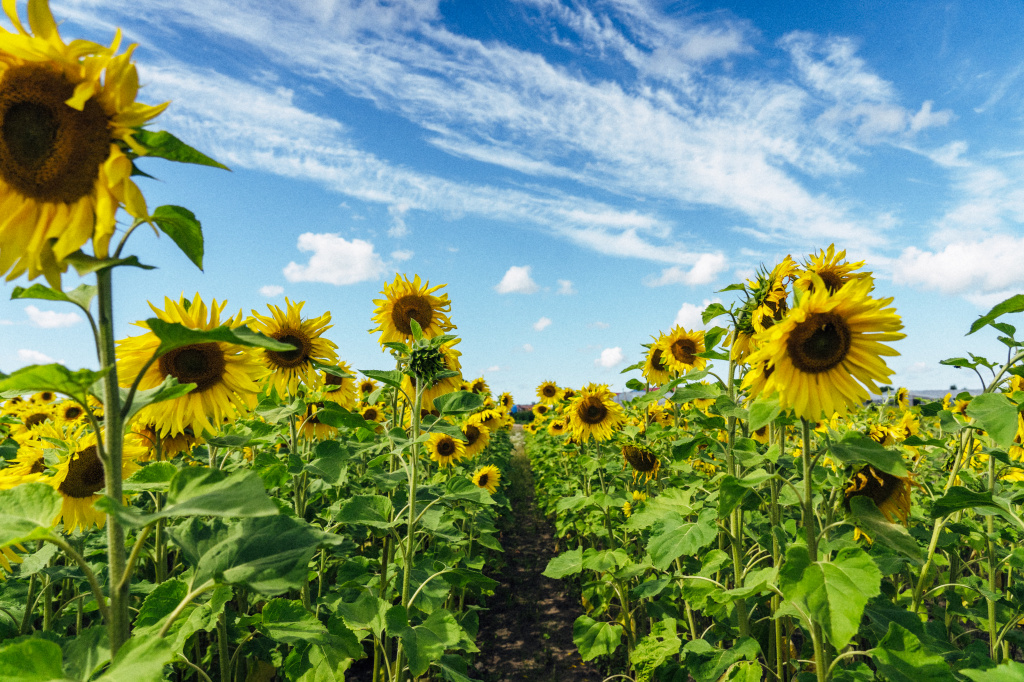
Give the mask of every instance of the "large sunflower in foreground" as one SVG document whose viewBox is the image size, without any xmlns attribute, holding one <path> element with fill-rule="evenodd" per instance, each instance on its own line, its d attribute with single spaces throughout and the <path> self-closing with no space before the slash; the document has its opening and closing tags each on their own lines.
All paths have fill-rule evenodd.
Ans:
<svg viewBox="0 0 1024 682">
<path fill-rule="evenodd" d="M 570 429 L 574 438 L 584 443 L 592 437 L 598 441 L 609 440 L 613 435 L 615 430 L 623 420 L 622 407 L 614 401 L 614 395 L 605 384 L 598 385 L 591 383 L 582 389 L 566 410 Z"/>
<path fill-rule="evenodd" d="M 271 315 L 264 316 L 252 310 L 255 321 L 251 328 L 274 339 L 294 346 L 294 350 L 276 351 L 260 348 L 253 351 L 263 364 L 271 371 L 268 380 L 277 390 L 280 395 L 294 395 L 300 382 L 312 389 L 319 387 L 319 377 L 313 363 L 315 361 L 327 364 L 337 363 L 336 344 L 321 335 L 332 327 L 330 312 L 315 318 L 304 318 L 300 315 L 305 302 L 295 303 L 286 298 L 286 310 L 282 311 L 277 305 L 267 305 Z"/>
<path fill-rule="evenodd" d="M 702 370 L 706 365 L 706 360 L 696 355 L 705 351 L 704 332 L 700 330 L 689 331 L 677 324 L 667 333 L 660 337 L 656 346 L 661 352 L 659 360 L 663 367 L 672 372 L 683 373 L 692 369 Z"/>
<path fill-rule="evenodd" d="M 380 343 L 411 341 L 413 337 L 410 319 L 415 319 L 420 326 L 426 338 L 433 338 L 455 328 L 446 313 L 450 311 L 450 302 L 446 293 L 436 297 L 434 293 L 446 285 L 429 286 L 429 282 L 422 282 L 417 274 L 411 282 L 407 276 L 397 274 L 392 284 L 386 284 L 382 293 L 385 298 L 373 300 L 376 307 L 372 320 L 379 325 L 370 332 L 381 331 Z"/>
<path fill-rule="evenodd" d="M 91 239 L 96 257 L 106 257 L 119 206 L 136 218 L 149 216 L 143 196 L 132 180 L 132 164 L 125 151 L 146 152 L 133 140 L 134 131 L 159 114 L 167 105 L 148 106 L 134 101 L 138 90 L 138 75 L 130 59 L 135 46 L 117 56 L 121 37 L 118 31 L 110 48 L 80 39 L 65 45 L 46 0 L 28 0 L 29 29 L 20 22 L 14 0 L 5 0 L 3 7 L 16 32 L 0 31 L 0 273 L 10 280 L 27 272 L 29 280 L 43 274 L 51 286 L 59 287 L 65 258 Z"/>
<path fill-rule="evenodd" d="M 868 280 L 852 280 L 833 295 L 823 285 L 806 294 L 783 320 L 764 332 L 760 348 L 750 356 L 751 368 L 744 380 L 745 387 L 760 387 L 760 393 L 768 395 L 778 392 L 782 408 L 792 408 L 797 416 L 813 421 L 836 412 L 844 416 L 849 406 L 868 400 L 869 392 L 880 393 L 876 382 L 887 382 L 892 373 L 880 356 L 899 354 L 883 342 L 903 339 L 901 319 L 889 306 L 893 298 L 875 299 L 868 296 L 872 283 Z"/>
<path fill-rule="evenodd" d="M 865 272 L 859 273 L 854 272 L 864 266 L 865 260 L 852 263 L 846 261 L 846 250 L 835 252 L 835 244 L 830 244 L 828 248 L 810 255 L 804 264 L 800 279 L 795 284 L 796 288 L 806 290 L 814 287 L 815 283 L 810 274 L 817 275 L 826 289 L 831 293 L 835 293 L 852 279 L 866 279 L 871 282 L 871 275 Z"/>
<path fill-rule="evenodd" d="M 257 359 L 243 347 L 221 342 L 208 342 L 180 347 L 160 357 L 158 361 L 149 366 L 139 386 L 143 390 L 157 387 L 169 376 L 175 377 L 179 383 L 196 383 L 196 388 L 183 397 L 148 405 L 138 412 L 136 420 L 154 427 L 161 437 L 183 433 L 189 428 L 196 435 L 216 432 L 223 423 L 249 411 L 255 404 L 259 386 L 258 381 L 266 372 Z M 190 303 L 183 299 L 176 302 L 166 298 L 164 310 L 149 304 L 157 317 L 166 322 L 179 323 L 192 329 L 207 330 L 225 324 L 233 328 L 242 326 L 241 311 L 234 317 L 220 320 L 225 304 L 213 300 L 208 308 L 198 294 Z M 119 380 L 123 386 L 129 387 L 161 343 L 149 329 L 145 322 L 137 322 L 147 333 L 118 341 Z"/>
<path fill-rule="evenodd" d="M 72 444 L 72 452 L 61 458 L 52 475 L 41 480 L 57 490 L 62 498 L 62 507 L 56 520 L 63 520 L 66 533 L 80 528 L 85 529 L 94 526 L 103 527 L 107 516 L 93 507 L 94 502 L 100 498 L 99 492 L 105 485 L 103 465 L 99 458 L 96 435 L 88 432 Z M 136 462 L 147 454 L 147 447 L 140 444 L 132 433 L 125 437 L 123 452 L 122 479 L 126 479 L 141 468 Z"/>
</svg>

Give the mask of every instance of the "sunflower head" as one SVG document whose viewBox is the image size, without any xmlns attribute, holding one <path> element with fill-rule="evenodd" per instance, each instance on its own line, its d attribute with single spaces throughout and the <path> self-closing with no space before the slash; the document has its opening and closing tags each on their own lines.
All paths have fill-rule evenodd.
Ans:
<svg viewBox="0 0 1024 682">
<path fill-rule="evenodd" d="M 558 437 L 563 436 L 568 432 L 568 425 L 566 419 L 562 418 L 555 418 L 557 419 L 552 419 L 548 425 L 547 430 L 548 434 Z"/>
<path fill-rule="evenodd" d="M 748 358 L 752 368 L 743 380 L 749 395 L 778 393 L 782 407 L 792 408 L 796 415 L 812 421 L 834 413 L 845 414 L 849 406 L 866 401 L 870 392 L 879 393 L 877 381 L 886 381 L 892 373 L 879 356 L 899 354 L 881 342 L 903 339 L 901 320 L 892 308 L 886 308 L 892 299 L 873 299 L 868 295 L 871 283 L 866 280 L 852 280 L 833 295 L 822 285 L 800 299 L 797 305 L 783 320 L 764 332 L 761 346 Z"/>
<path fill-rule="evenodd" d="M 622 446 L 622 453 L 625 460 L 634 471 L 634 481 L 638 475 L 642 474 L 649 480 L 656 478 L 660 467 L 660 460 L 655 453 L 648 448 L 633 444 L 628 443 Z"/>
<path fill-rule="evenodd" d="M 563 392 L 554 381 L 545 381 L 537 387 L 537 395 L 541 403 L 550 404 L 557 402 L 562 397 Z"/>
<path fill-rule="evenodd" d="M 382 293 L 385 298 L 374 300 L 376 307 L 373 320 L 377 325 L 371 332 L 381 332 L 380 343 L 397 342 L 410 342 L 413 338 L 411 320 L 415 320 L 422 330 L 424 337 L 429 339 L 456 328 L 447 315 L 451 305 L 447 294 L 433 295 L 446 285 L 429 286 L 429 282 L 422 282 L 417 274 L 411 282 L 407 276 L 396 274 L 394 281 L 390 284 L 386 284 Z"/>
<path fill-rule="evenodd" d="M 642 373 L 645 378 L 650 384 L 660 386 L 671 380 L 672 376 L 672 372 L 669 368 L 663 343 L 665 335 L 662 334 L 658 337 L 654 338 L 654 342 L 648 349 L 642 369 Z"/>
<path fill-rule="evenodd" d="M 438 463 L 439 467 L 450 467 L 462 460 L 465 456 L 465 445 L 462 441 L 444 433 L 432 433 L 425 443 L 425 449 L 429 453 L 430 459 Z"/>
<path fill-rule="evenodd" d="M 332 326 L 330 312 L 315 318 L 304 318 L 300 315 L 305 302 L 295 303 L 286 298 L 286 310 L 282 311 L 278 306 L 268 305 L 269 315 L 262 315 L 253 310 L 252 314 L 255 320 L 253 329 L 283 343 L 291 344 L 294 348 L 286 351 L 274 351 L 267 349 L 257 349 L 253 351 L 270 373 L 268 379 L 281 395 L 294 395 L 301 383 L 312 389 L 319 388 L 321 380 L 313 363 L 337 364 L 336 344 L 322 336 Z"/>
<path fill-rule="evenodd" d="M 483 377 L 480 377 L 471 382 L 470 386 L 470 390 L 472 393 L 490 398 L 491 392 L 489 386 Z"/>
<path fill-rule="evenodd" d="M 609 440 L 614 434 L 615 430 L 624 420 L 621 407 L 614 399 L 614 395 L 605 384 L 598 385 L 592 383 L 584 387 L 570 405 L 567 411 L 570 428 L 574 437 L 585 443 L 591 437 L 598 441 Z"/>
<path fill-rule="evenodd" d="M 466 441 L 465 446 L 465 457 L 469 458 L 474 457 L 485 449 L 489 443 L 490 435 L 490 430 L 482 424 L 475 424 L 468 421 L 461 426 L 461 430 Z"/>
<path fill-rule="evenodd" d="M 513 396 L 509 392 L 505 392 L 500 395 L 498 399 L 498 403 L 501 408 L 506 411 L 510 411 L 514 407 L 515 403 Z"/>
<path fill-rule="evenodd" d="M 706 359 L 697 356 L 705 351 L 704 332 L 700 330 L 689 331 L 677 324 L 667 333 L 663 335 L 655 345 L 661 351 L 659 362 L 671 372 L 683 373 L 692 369 L 703 369 L 706 365 Z"/>
<path fill-rule="evenodd" d="M 144 197 L 132 180 L 132 162 L 127 154 L 146 152 L 133 137 L 136 131 L 166 108 L 135 103 L 139 78 L 131 60 L 134 44 L 119 56 L 120 31 L 109 48 L 82 39 L 65 44 L 45 0 L 29 0 L 29 30 L 20 22 L 14 1 L 4 2 L 4 8 L 16 32 L 0 32 L 0 216 L 0 274 L 12 279 L 27 272 L 30 280 L 44 274 L 52 286 L 59 288 L 66 257 L 92 239 L 95 257 L 106 257 L 118 209 L 123 207 L 135 218 L 148 218 Z"/>
<path fill-rule="evenodd" d="M 913 482 L 908 478 L 895 476 L 878 470 L 867 464 L 854 475 L 844 490 L 844 505 L 849 511 L 850 501 L 855 496 L 866 496 L 871 498 L 879 509 L 890 521 L 895 523 L 897 519 L 906 526 L 908 522 L 911 506 L 910 488 Z"/>
<path fill-rule="evenodd" d="M 477 486 L 485 489 L 492 494 L 496 493 L 501 477 L 501 473 L 497 466 L 493 465 L 486 465 L 477 469 L 472 478 L 472 482 Z"/>
<path fill-rule="evenodd" d="M 804 263 L 800 276 L 795 285 L 797 289 L 804 290 L 813 289 L 820 284 L 831 293 L 835 293 L 852 279 L 866 279 L 870 282 L 871 278 L 869 273 L 854 272 L 864 266 L 864 261 L 852 263 L 846 262 L 846 250 L 836 252 L 834 244 L 830 244 L 828 248 L 810 255 Z M 815 280 L 811 275 L 816 275 L 819 279 Z"/>
<path fill-rule="evenodd" d="M 358 393 L 364 397 L 370 395 L 376 390 L 378 386 L 377 382 L 369 378 L 364 378 L 359 382 L 358 389 Z"/>
</svg>

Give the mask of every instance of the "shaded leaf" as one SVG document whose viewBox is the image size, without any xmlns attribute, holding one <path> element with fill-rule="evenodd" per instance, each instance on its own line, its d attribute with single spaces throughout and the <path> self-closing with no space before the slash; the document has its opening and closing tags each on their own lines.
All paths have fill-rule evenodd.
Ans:
<svg viewBox="0 0 1024 682">
<path fill-rule="evenodd" d="M 848 431 L 840 441 L 830 442 L 829 449 L 833 456 L 845 465 L 851 465 L 870 464 L 877 469 L 898 477 L 906 477 L 908 473 L 899 452 L 888 449 L 860 433 Z"/>
<path fill-rule="evenodd" d="M 1024 664 L 1009 659 L 1002 664 L 986 670 L 968 669 L 959 672 L 974 682 L 1024 682 Z"/>
<path fill-rule="evenodd" d="M 683 517 L 673 513 L 654 525 L 647 548 L 654 565 L 661 570 L 666 570 L 676 558 L 685 555 L 696 555 L 699 550 L 709 545 L 717 536 L 717 529 L 714 522 L 716 513 L 712 508 L 701 511 L 696 522 L 687 522 Z"/>
<path fill-rule="evenodd" d="M 885 677 L 893 682 L 951 682 L 956 679 L 949 664 L 939 655 L 926 652 L 920 640 L 915 634 L 894 622 L 890 622 L 888 631 L 877 647 L 871 650 L 872 657 L 878 669 Z"/>
<path fill-rule="evenodd" d="M 62 365 L 54 363 L 46 365 L 31 365 L 17 370 L 8 376 L 0 380 L 0 395 L 18 395 L 31 392 L 50 391 L 70 396 L 78 402 L 83 404 L 87 401 L 90 388 L 98 381 L 104 377 L 109 370 L 95 371 L 87 369 L 72 371 Z"/>
<path fill-rule="evenodd" d="M 276 351 L 291 351 L 296 349 L 293 345 L 276 340 L 243 326 L 235 328 L 225 325 L 209 330 L 193 329 L 179 323 L 166 322 L 158 318 L 148 318 L 145 322 L 146 326 L 162 341 L 156 352 L 157 355 L 162 355 L 175 349 L 189 345 L 216 342 L 228 343 L 251 347 L 258 347 Z"/>
<path fill-rule="evenodd" d="M 27 682 L 50 682 L 64 679 L 62 667 L 62 651 L 57 644 L 48 640 L 32 638 L 0 647 L 0 680 L 15 680 Z"/>
<path fill-rule="evenodd" d="M 61 509 L 62 501 L 61 495 L 51 487 L 42 483 L 35 482 L 25 484 L 0 492 L 0 547 L 42 538 L 48 536 Z"/>
<path fill-rule="evenodd" d="M 93 285 L 81 284 L 72 291 L 66 292 L 50 288 L 38 283 L 27 288 L 15 287 L 11 294 L 11 300 L 20 299 L 31 299 L 68 302 L 73 304 L 86 311 L 90 308 L 92 299 L 96 296 L 98 288 Z"/>
<path fill-rule="evenodd" d="M 573 624 L 573 639 L 584 661 L 589 661 L 601 655 L 611 655 L 620 645 L 624 628 L 620 625 L 597 621 L 583 614 Z"/>
<path fill-rule="evenodd" d="M 433 404 L 435 409 L 439 410 L 442 415 L 451 414 L 462 414 L 474 411 L 483 405 L 484 401 L 482 397 L 478 394 L 466 391 L 457 391 L 439 396 L 434 399 Z"/>
<path fill-rule="evenodd" d="M 560 579 L 578 573 L 582 570 L 582 557 L 583 551 L 580 546 L 579 548 L 565 552 L 551 559 L 542 574 L 546 577 L 554 579 Z"/>
<path fill-rule="evenodd" d="M 919 564 L 923 564 L 923 556 L 920 547 L 904 526 L 891 522 L 885 517 L 871 498 L 865 495 L 859 495 L 850 499 L 850 519 L 875 542 L 879 542 L 906 556 Z"/>
<path fill-rule="evenodd" d="M 1017 406 L 1001 393 L 986 393 L 974 397 L 967 406 L 967 415 L 980 424 L 1000 447 L 1007 448 L 1013 445 L 1018 425 L 1018 415 Z"/>
<path fill-rule="evenodd" d="M 169 236 L 180 249 L 199 269 L 203 271 L 204 244 L 201 223 L 191 211 L 183 207 L 171 205 L 163 205 L 154 210 L 151 216 L 152 222 L 156 224 L 159 229 Z"/>
</svg>

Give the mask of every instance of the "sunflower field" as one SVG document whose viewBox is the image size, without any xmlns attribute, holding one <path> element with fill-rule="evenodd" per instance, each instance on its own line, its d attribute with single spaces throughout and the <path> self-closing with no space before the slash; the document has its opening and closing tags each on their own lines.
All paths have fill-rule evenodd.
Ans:
<svg viewBox="0 0 1024 682">
<path fill-rule="evenodd" d="M 95 339 L 98 370 L 35 364 L 0 377 L 0 680 L 415 681 L 469 682 L 502 551 L 499 522 L 511 509 L 501 485 L 512 464 L 513 397 L 462 375 L 460 343 L 445 286 L 397 273 L 376 299 L 371 331 L 394 360 L 389 368 L 353 370 L 326 336 L 332 316 L 295 301 L 247 313 L 198 295 L 154 302 L 131 336 L 115 338 L 115 270 L 150 267 L 125 250 L 137 227 L 152 227 L 202 268 L 203 236 L 199 219 L 184 206 L 149 207 L 138 185 L 140 158 L 223 167 L 167 132 L 147 128 L 168 105 L 140 104 L 132 47 L 64 40 L 45 0 L 28 0 L 25 23 L 14 0 L 2 6 L 15 31 L 0 31 L 0 276 L 46 281 L 11 287 L 11 298 L 67 303 L 87 317 Z M 566 389 L 552 380 L 539 385 L 525 442 L 541 511 L 554 523 L 557 553 L 542 574 L 564 582 L 581 607 L 571 635 L 580 655 L 613 679 L 673 682 L 727 680 L 1023 680 L 1024 656 L 1024 345 L 1005 316 L 1024 311 L 1024 295 L 1001 302 L 968 331 L 998 334 L 1006 359 L 952 358 L 945 363 L 977 372 L 985 390 L 922 403 L 886 386 L 902 323 L 890 299 L 876 298 L 871 273 L 830 246 L 798 262 L 790 258 L 730 288 L 737 300 L 707 307 L 704 331 L 676 327 L 655 337 L 627 383 L 633 397 L 615 396 L 604 383 Z M 69 267 L 91 282 L 66 291 L 61 282 Z"/>
</svg>

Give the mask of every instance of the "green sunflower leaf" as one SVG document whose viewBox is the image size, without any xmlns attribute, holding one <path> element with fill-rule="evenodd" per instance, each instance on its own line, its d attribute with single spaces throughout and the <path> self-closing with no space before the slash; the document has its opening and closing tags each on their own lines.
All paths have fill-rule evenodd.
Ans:
<svg viewBox="0 0 1024 682">
<path fill-rule="evenodd" d="M 461 639 L 461 629 L 451 613 L 443 609 L 436 610 L 421 624 L 414 627 L 410 626 L 405 608 L 397 604 L 386 612 L 386 624 L 388 634 L 400 638 L 408 656 L 410 670 L 414 677 L 426 672 L 432 663 L 440 660 L 446 649 L 455 646 Z"/>
<path fill-rule="evenodd" d="M 379 495 L 356 495 L 342 502 L 334 517 L 336 521 L 343 523 L 364 525 L 376 528 L 387 529 L 402 523 L 403 519 L 392 519 L 393 511 L 393 505 L 389 498 Z"/>
<path fill-rule="evenodd" d="M 73 266 L 80 277 L 104 270 L 122 266 L 129 266 L 151 271 L 156 267 L 141 263 L 135 255 L 124 258 L 97 258 L 80 251 L 76 251 L 65 258 L 65 261 Z"/>
<path fill-rule="evenodd" d="M 69 396 L 78 402 L 84 404 L 91 388 L 106 375 L 109 370 L 96 371 L 87 369 L 72 371 L 62 365 L 55 363 L 46 365 L 31 365 L 17 370 L 0 381 L 0 396 L 11 397 L 27 393 L 43 391 L 51 391 Z"/>
<path fill-rule="evenodd" d="M 977 421 L 1000 447 L 1007 448 L 1013 445 L 1018 425 L 1018 413 L 1017 406 L 1001 393 L 987 393 L 975 396 L 967 406 L 967 415 Z"/>
<path fill-rule="evenodd" d="M 361 374 L 367 377 L 381 382 L 389 386 L 396 388 L 401 389 L 401 383 L 403 374 L 399 371 L 395 370 L 359 370 Z"/>
<path fill-rule="evenodd" d="M 433 402 L 435 409 L 439 410 L 441 415 L 452 414 L 463 414 L 474 411 L 483 405 L 484 401 L 483 397 L 475 393 L 464 391 L 457 391 L 436 397 Z"/>
<path fill-rule="evenodd" d="M 40 539 L 50 535 L 50 531 L 60 513 L 62 505 L 61 495 L 51 487 L 42 483 L 35 482 L 20 485 L 8 490 L 0 491 L 0 547 Z"/>
<path fill-rule="evenodd" d="M 902 525 L 890 522 L 878 508 L 874 500 L 864 494 L 850 498 L 850 520 L 874 541 L 883 544 L 908 557 L 918 564 L 923 564 L 923 557 L 919 544 Z"/>
<path fill-rule="evenodd" d="M 699 550 L 709 545 L 717 536 L 717 529 L 714 522 L 716 514 L 715 509 L 704 509 L 700 513 L 696 522 L 687 522 L 680 514 L 670 513 L 654 525 L 647 548 L 653 563 L 659 570 L 666 570 L 676 558 L 685 555 L 696 555 Z"/>
<path fill-rule="evenodd" d="M 880 593 L 881 572 L 868 554 L 858 546 L 840 550 L 832 561 L 811 561 L 806 545 L 793 545 L 787 551 L 785 564 L 779 570 L 779 586 L 787 601 L 796 607 L 806 625 L 806 617 L 821 625 L 827 639 L 837 650 L 845 647 L 856 633 L 868 600 Z"/>
<path fill-rule="evenodd" d="M 996 305 L 987 313 L 979 318 L 971 325 L 970 330 L 967 335 L 971 335 L 1004 314 L 1013 313 L 1024 312 L 1024 294 L 1017 294 L 1007 299 Z"/>
<path fill-rule="evenodd" d="M 166 322 L 158 318 L 149 318 L 145 322 L 151 331 L 160 339 L 161 343 L 156 352 L 157 356 L 163 355 L 175 349 L 190 345 L 217 342 L 222 342 L 252 347 L 259 347 L 274 351 L 295 351 L 294 345 L 275 340 L 245 327 L 232 328 L 227 325 L 208 330 L 193 329 L 178 323 Z"/>
<path fill-rule="evenodd" d="M 710 303 L 702 312 L 702 322 L 705 324 L 709 323 L 711 320 L 729 312 L 721 303 Z"/>
<path fill-rule="evenodd" d="M 752 432 L 757 431 L 766 426 L 776 419 L 781 413 L 781 409 L 779 400 L 777 394 L 769 398 L 759 398 L 753 401 L 749 409 L 749 430 Z"/>
<path fill-rule="evenodd" d="M 37 283 L 28 288 L 15 287 L 11 294 L 11 300 L 20 299 L 30 299 L 69 302 L 88 312 L 93 298 L 96 296 L 98 290 L 96 286 L 84 284 L 80 285 L 70 292 L 56 290 Z"/>
<path fill-rule="evenodd" d="M 30 682 L 51 682 L 65 679 L 62 667 L 62 652 L 59 645 L 47 639 L 27 639 L 0 647 L 0 679 Z"/>
<path fill-rule="evenodd" d="M 132 397 L 131 404 L 127 403 L 129 389 L 120 388 L 121 400 L 123 407 L 123 415 L 124 423 L 129 423 L 138 412 L 145 407 L 156 403 L 183 397 L 195 389 L 196 384 L 190 383 L 181 384 L 174 376 L 167 376 L 161 384 L 150 389 L 137 391 Z M 94 386 L 94 396 L 98 386 Z"/>
<path fill-rule="evenodd" d="M 962 670 L 959 672 L 974 682 L 1024 682 L 1024 664 L 1009 660 L 998 666 L 986 670 L 974 669 Z"/>
<path fill-rule="evenodd" d="M 573 639 L 584 661 L 589 661 L 601 655 L 612 655 L 621 643 L 623 629 L 621 625 L 597 621 L 583 614 L 575 622 L 573 626 Z"/>
<path fill-rule="evenodd" d="M 231 169 L 188 145 L 170 133 L 163 131 L 153 131 L 140 129 L 133 132 L 133 138 L 140 145 L 146 148 L 147 152 L 146 156 L 161 158 L 177 162 L 214 167 L 226 170 Z"/>
<path fill-rule="evenodd" d="M 1024 529 L 1024 524 L 1019 516 L 1015 514 L 1000 500 L 994 498 L 990 492 L 975 492 L 961 486 L 953 486 L 947 493 L 933 502 L 931 513 L 933 518 L 944 518 L 957 511 L 964 509 L 976 509 L 985 512 L 998 514 L 1010 522 Z"/>
<path fill-rule="evenodd" d="M 848 431 L 840 441 L 832 441 L 829 445 L 829 449 L 833 456 L 845 465 L 870 464 L 880 471 L 899 477 L 905 478 L 908 474 L 900 452 L 890 450 L 857 432 Z"/>
<path fill-rule="evenodd" d="M 107 671 L 95 682 L 122 682 L 127 679 L 136 682 L 162 682 L 164 678 L 164 666 L 170 662 L 175 653 L 168 641 L 149 633 L 130 638 L 118 652 Z"/>
<path fill-rule="evenodd" d="M 890 622 L 888 630 L 876 648 L 870 651 L 879 672 L 893 682 L 953 682 L 956 678 L 949 663 L 940 655 L 927 652 L 918 637 L 913 633 L 895 622 Z"/>
<path fill-rule="evenodd" d="M 155 209 L 150 217 L 160 230 L 169 236 L 184 254 L 202 271 L 203 269 L 204 243 L 201 223 L 191 211 L 183 207 L 171 205 L 164 205 Z"/>
<path fill-rule="evenodd" d="M 551 559 L 542 574 L 546 577 L 554 579 L 560 579 L 570 575 L 573 575 L 582 571 L 583 555 L 582 547 L 565 552 Z"/>
</svg>

